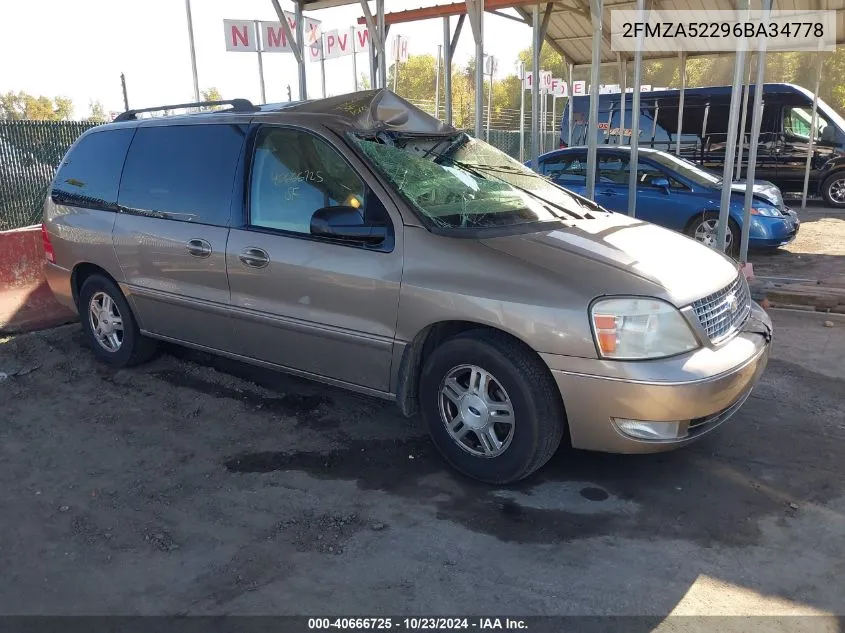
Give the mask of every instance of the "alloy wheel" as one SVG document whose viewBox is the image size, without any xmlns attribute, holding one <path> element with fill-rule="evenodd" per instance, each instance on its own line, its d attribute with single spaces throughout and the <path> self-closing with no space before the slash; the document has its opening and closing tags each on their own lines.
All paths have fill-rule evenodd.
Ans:
<svg viewBox="0 0 845 633">
<path fill-rule="evenodd" d="M 836 203 L 839 204 L 845 203 L 845 178 L 835 180 L 828 186 L 828 194 L 831 200 Z"/>
<path fill-rule="evenodd" d="M 512 402 L 500 382 L 489 372 L 475 365 L 461 365 L 449 370 L 441 384 L 439 394 L 439 407 L 441 418 L 450 437 L 464 450 L 477 457 L 491 458 L 499 456 L 507 450 L 513 438 L 515 426 L 515 418 Z"/>
<path fill-rule="evenodd" d="M 113 353 L 118 351 L 122 345 L 124 332 L 122 317 L 116 304 L 107 293 L 100 291 L 92 295 L 89 305 L 89 320 L 92 334 L 99 345 L 107 351 Z"/>
<path fill-rule="evenodd" d="M 696 227 L 693 238 L 711 248 L 716 248 L 718 241 L 718 219 L 707 219 L 700 222 Z M 728 228 L 726 231 L 726 250 L 730 251 L 733 239 L 732 231 Z"/>
</svg>

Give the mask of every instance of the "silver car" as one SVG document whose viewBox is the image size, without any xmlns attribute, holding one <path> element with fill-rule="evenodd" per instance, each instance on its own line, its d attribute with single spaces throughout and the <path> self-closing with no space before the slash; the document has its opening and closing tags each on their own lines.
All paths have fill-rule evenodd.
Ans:
<svg viewBox="0 0 845 633">
<path fill-rule="evenodd" d="M 56 297 L 77 310 L 94 354 L 111 365 L 126 366 L 151 358 L 157 340 L 174 342 L 395 401 L 404 415 L 420 414 L 441 454 L 457 470 L 485 482 L 508 483 L 527 477 L 550 459 L 563 439 L 576 448 L 639 454 L 682 446 L 713 430 L 743 404 L 767 363 L 772 329 L 766 313 L 751 300 L 747 284 L 733 260 L 684 236 L 604 209 L 551 183 L 490 146 L 440 122 L 388 91 L 369 91 L 317 101 L 258 107 L 237 99 L 224 111 L 142 119 L 135 110 L 84 134 L 68 152 L 43 210 L 47 277 Z"/>
</svg>

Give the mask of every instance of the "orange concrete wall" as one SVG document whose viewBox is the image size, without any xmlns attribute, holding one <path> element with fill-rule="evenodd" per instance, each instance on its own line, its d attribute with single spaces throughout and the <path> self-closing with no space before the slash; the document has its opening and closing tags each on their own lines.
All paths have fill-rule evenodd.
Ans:
<svg viewBox="0 0 845 633">
<path fill-rule="evenodd" d="M 74 319 L 75 315 L 55 300 L 43 274 L 44 256 L 40 226 L 0 232 L 0 332 L 20 332 L 51 327 Z"/>
</svg>

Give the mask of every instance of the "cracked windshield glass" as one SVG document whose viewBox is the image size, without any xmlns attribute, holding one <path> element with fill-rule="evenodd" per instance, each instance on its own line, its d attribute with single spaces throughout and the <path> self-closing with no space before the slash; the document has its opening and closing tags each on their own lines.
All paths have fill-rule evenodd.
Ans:
<svg viewBox="0 0 845 633">
<path fill-rule="evenodd" d="M 447 136 L 391 135 L 353 136 L 354 141 L 406 199 L 410 201 L 422 218 L 434 227 L 448 229 L 474 229 L 542 223 L 558 223 L 562 220 L 589 217 L 588 212 L 598 210 L 587 201 L 582 201 L 488 144 L 461 133 Z"/>
</svg>

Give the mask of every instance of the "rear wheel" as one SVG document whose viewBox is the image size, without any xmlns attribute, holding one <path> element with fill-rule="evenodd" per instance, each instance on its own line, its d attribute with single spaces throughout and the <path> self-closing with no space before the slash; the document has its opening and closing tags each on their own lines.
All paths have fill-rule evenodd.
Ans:
<svg viewBox="0 0 845 633">
<path fill-rule="evenodd" d="M 147 360 L 155 353 L 156 346 L 155 341 L 141 335 L 133 314 L 126 300 L 117 285 L 109 279 L 100 275 L 92 275 L 85 280 L 79 294 L 79 310 L 82 327 L 93 353 L 101 360 L 113 366 L 124 367 L 138 364 Z"/>
<path fill-rule="evenodd" d="M 451 338 L 434 350 L 424 363 L 419 388 L 421 411 L 435 446 L 452 466 L 469 477 L 490 483 L 503 484 L 517 481 L 533 473 L 550 459 L 560 444 L 566 423 L 558 390 L 547 368 L 533 352 L 504 334 L 483 330 L 474 330 Z"/>
<path fill-rule="evenodd" d="M 822 194 L 827 205 L 839 208 L 845 207 L 845 172 L 837 172 L 827 177 L 822 184 Z"/>
<path fill-rule="evenodd" d="M 686 234 L 708 247 L 715 248 L 718 242 L 718 227 L 719 213 L 715 212 L 707 212 L 696 216 L 689 224 L 686 229 Z M 726 253 L 735 257 L 739 251 L 740 232 L 738 226 L 730 217 L 726 231 Z"/>
</svg>

